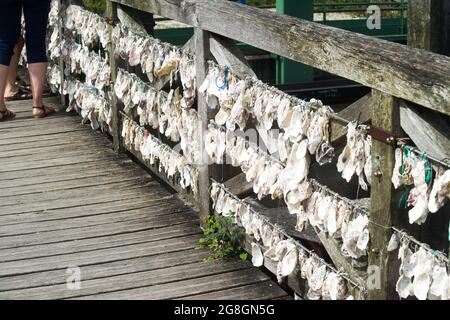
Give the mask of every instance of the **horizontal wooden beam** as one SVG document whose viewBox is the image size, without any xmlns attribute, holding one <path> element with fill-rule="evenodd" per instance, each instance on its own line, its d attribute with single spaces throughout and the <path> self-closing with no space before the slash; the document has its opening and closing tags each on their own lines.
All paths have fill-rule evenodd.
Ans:
<svg viewBox="0 0 450 320">
<path fill-rule="evenodd" d="M 428 112 L 422 112 L 416 107 L 401 100 L 400 105 L 400 120 L 402 129 L 405 131 L 414 143 L 420 150 L 437 159 L 450 159 L 450 127 L 439 114 Z"/>
<path fill-rule="evenodd" d="M 212 54 L 218 63 L 218 64 L 222 66 L 226 66 L 230 67 L 231 71 L 238 76 L 242 78 L 249 77 L 257 78 L 254 72 L 248 64 L 243 54 L 233 41 L 227 38 L 213 34 L 212 34 L 210 38 L 210 49 Z"/>
<path fill-rule="evenodd" d="M 367 36 L 284 15 L 278 15 L 270 11 L 221 0 L 113 0 L 113 1 L 182 22 L 256 47 L 360 83 L 390 95 L 408 100 L 437 111 L 450 115 L 450 58 L 440 55 Z"/>
</svg>

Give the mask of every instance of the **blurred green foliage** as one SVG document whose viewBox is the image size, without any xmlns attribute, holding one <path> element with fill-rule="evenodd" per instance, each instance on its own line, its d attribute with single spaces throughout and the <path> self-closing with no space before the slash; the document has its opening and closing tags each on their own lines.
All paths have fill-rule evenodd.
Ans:
<svg viewBox="0 0 450 320">
<path fill-rule="evenodd" d="M 106 5 L 106 1 L 104 0 L 83 0 L 85 7 L 91 11 L 101 14 L 103 14 L 105 11 Z"/>
</svg>

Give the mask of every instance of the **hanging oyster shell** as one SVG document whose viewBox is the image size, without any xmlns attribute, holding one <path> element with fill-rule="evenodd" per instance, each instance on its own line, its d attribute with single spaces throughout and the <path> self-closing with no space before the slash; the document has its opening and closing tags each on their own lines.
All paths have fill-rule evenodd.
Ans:
<svg viewBox="0 0 450 320">
<path fill-rule="evenodd" d="M 399 241 L 396 233 L 394 232 L 392 235 L 388 244 L 387 250 L 390 252 L 395 250 L 397 249 L 399 245 Z"/>
<path fill-rule="evenodd" d="M 428 208 L 430 212 L 434 213 L 438 211 L 450 198 L 450 170 L 448 170 L 439 177 L 435 179 L 430 195 L 429 199 Z"/>
<path fill-rule="evenodd" d="M 259 245 L 255 243 L 251 243 L 252 251 L 252 263 L 254 267 L 258 267 L 262 266 L 264 261 L 264 257 L 260 246 Z"/>
<path fill-rule="evenodd" d="M 407 277 L 404 275 L 402 275 L 398 280 L 396 284 L 396 290 L 400 297 L 401 298 L 405 299 L 410 296 L 412 291 L 413 287 L 412 283 L 411 278 Z"/>
</svg>

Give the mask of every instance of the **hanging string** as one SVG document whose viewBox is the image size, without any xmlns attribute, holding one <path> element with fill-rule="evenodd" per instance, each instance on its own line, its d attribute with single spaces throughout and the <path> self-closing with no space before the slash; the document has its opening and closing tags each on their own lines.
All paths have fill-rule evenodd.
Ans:
<svg viewBox="0 0 450 320">
<path fill-rule="evenodd" d="M 220 87 L 217 83 L 218 79 L 217 77 L 216 80 L 216 85 L 219 90 L 222 91 L 226 89 L 228 90 L 229 86 L 229 79 L 228 79 L 230 71 L 230 68 L 226 66 L 223 71 L 224 74 L 223 83 Z"/>
<path fill-rule="evenodd" d="M 286 239 L 287 239 L 306 252 L 312 257 L 332 271 L 341 276 L 349 283 L 358 288 L 363 293 L 367 291 L 367 290 L 363 285 L 356 282 L 352 279 L 348 277 L 348 275 L 337 269 L 315 253 L 314 251 L 307 248 L 297 240 L 288 234 L 287 234 L 285 230 L 270 221 L 270 219 L 260 213 L 251 207 L 251 205 L 244 200 L 240 199 L 229 190 L 222 184 L 218 182 L 211 178 L 211 181 L 219 186 L 223 190 L 231 197 L 235 200 L 248 206 L 251 212 L 256 215 L 260 219 L 274 230 L 275 230 Z"/>
<path fill-rule="evenodd" d="M 447 256 L 442 252 L 441 251 L 430 248 L 430 246 L 424 243 L 420 242 L 406 232 L 395 227 L 391 227 L 392 230 L 399 235 L 401 240 L 407 239 L 408 242 L 413 242 L 415 246 L 415 250 L 416 252 L 418 248 L 422 248 L 431 254 L 435 257 L 436 257 L 444 263 L 449 267 L 449 260 Z"/>
</svg>

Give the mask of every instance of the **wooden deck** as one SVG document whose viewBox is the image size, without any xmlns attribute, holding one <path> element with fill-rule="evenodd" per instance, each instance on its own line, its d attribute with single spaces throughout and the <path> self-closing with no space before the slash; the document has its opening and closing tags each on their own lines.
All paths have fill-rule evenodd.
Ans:
<svg viewBox="0 0 450 320">
<path fill-rule="evenodd" d="M 105 136 L 92 131 L 89 126 L 80 124 L 80 118 L 61 112 L 55 116 L 39 120 L 32 119 L 29 101 L 9 103 L 10 108 L 17 113 L 17 120 L 0 123 L 0 299 L 65 299 L 69 298 L 100 299 L 269 299 L 288 298 L 287 294 L 261 270 L 252 267 L 249 262 L 233 261 L 217 263 L 201 262 L 209 254 L 206 250 L 196 249 L 200 235 L 198 216 L 175 195 L 167 190 L 125 155 L 116 156 L 111 150 L 111 144 Z M 81 275 L 81 289 L 68 289 L 68 267 L 78 267 Z M 57 100 L 48 99 L 48 105 Z"/>
</svg>

